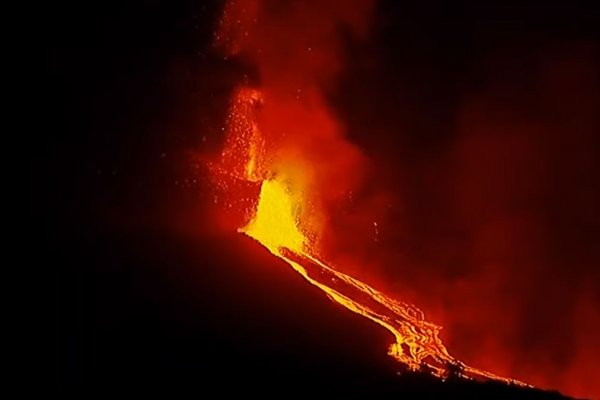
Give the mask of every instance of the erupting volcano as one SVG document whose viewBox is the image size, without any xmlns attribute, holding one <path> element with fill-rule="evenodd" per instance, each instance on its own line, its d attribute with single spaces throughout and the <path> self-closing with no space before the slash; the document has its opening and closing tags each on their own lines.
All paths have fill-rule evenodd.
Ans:
<svg viewBox="0 0 600 400">
<path fill-rule="evenodd" d="M 326 41 L 308 34 L 299 38 L 306 42 L 305 55 L 308 60 L 294 60 L 304 65 L 298 74 L 296 68 L 286 69 L 286 64 L 296 56 L 291 45 L 290 55 L 278 54 L 281 50 L 269 37 L 277 26 L 261 19 L 262 8 L 278 6 L 250 0 L 229 2 L 225 8 L 220 30 L 217 34 L 217 44 L 225 49 L 226 55 L 241 55 L 257 63 L 260 75 L 260 88 L 244 84 L 234 92 L 225 129 L 226 139 L 220 160 L 211 167 L 217 185 L 229 200 L 229 207 L 244 203 L 246 224 L 238 230 L 264 245 L 274 255 L 282 259 L 311 284 L 323 291 L 331 300 L 387 329 L 395 337 L 387 353 L 411 371 L 427 371 L 443 380 L 452 373 L 464 378 L 484 380 L 489 379 L 526 386 L 526 384 L 471 367 L 451 356 L 439 336 L 441 327 L 426 320 L 423 313 L 415 306 L 393 299 L 324 261 L 319 254 L 319 240 L 328 219 L 324 205 L 327 201 L 323 193 L 329 185 L 338 185 L 336 197 L 354 183 L 334 182 L 361 162 L 358 150 L 341 136 L 339 125 L 328 109 L 319 86 L 320 79 L 332 76 L 338 68 L 334 46 L 330 48 Z M 357 12 L 342 17 L 350 27 L 361 20 L 360 10 L 368 9 L 369 3 L 359 1 L 348 9 Z M 303 25 L 304 8 L 320 7 L 316 4 L 300 5 L 295 3 L 276 10 L 281 13 L 290 12 L 301 17 L 296 23 Z M 337 29 L 337 23 L 325 14 L 322 21 L 314 21 L 324 28 Z M 239 188 L 244 186 L 259 187 L 258 199 L 251 199 L 246 191 Z M 319 58 L 328 52 L 331 58 Z"/>
<path fill-rule="evenodd" d="M 488 363 L 485 370 L 467 365 L 478 363 L 467 357 L 468 363 L 450 354 L 441 338 L 441 326 L 426 319 L 424 313 L 411 303 L 416 303 L 414 293 L 407 294 L 408 301 L 401 301 L 402 289 L 376 290 L 377 285 L 357 273 L 363 260 L 348 252 L 337 258 L 335 246 L 351 247 L 367 236 L 360 224 L 338 223 L 340 204 L 349 204 L 368 178 L 367 158 L 361 149 L 346 137 L 345 119 L 333 108 L 331 94 L 347 60 L 343 50 L 345 41 L 366 41 L 373 4 L 368 0 L 347 1 L 342 8 L 334 1 L 285 2 L 252 0 L 233 0 L 226 3 L 213 43 L 227 60 L 232 60 L 243 72 L 230 97 L 229 110 L 223 127 L 224 143 L 219 158 L 210 162 L 210 175 L 218 190 L 214 200 L 236 214 L 236 222 L 229 227 L 256 240 L 334 302 L 386 329 L 393 337 L 387 353 L 407 370 L 425 372 L 441 379 L 455 376 L 476 381 L 489 380 L 526 387 L 531 385 L 506 376 L 515 376 L 528 381 L 534 374 L 513 374 L 509 368 L 494 370 Z M 356 206 L 362 224 L 366 221 L 378 230 L 376 218 L 371 215 L 372 208 Z M 460 330 L 454 329 L 450 334 L 460 338 Z M 381 256 L 376 262 L 387 265 Z M 364 97 L 355 102 L 369 102 Z"/>
<path fill-rule="evenodd" d="M 451 356 L 439 337 L 440 327 L 426 320 L 422 312 L 412 305 L 394 300 L 366 284 L 336 269 L 318 258 L 315 240 L 317 232 L 304 232 L 311 226 L 308 221 L 315 206 L 308 199 L 315 194 L 309 193 L 310 185 L 302 186 L 303 179 L 287 176 L 285 169 L 270 170 L 264 152 L 259 151 L 264 141 L 253 115 L 260 107 L 262 100 L 257 91 L 246 88 L 239 91 L 233 102 L 228 128 L 227 146 L 223 154 L 223 162 L 215 170 L 219 183 L 225 190 L 230 187 L 229 180 L 243 180 L 260 185 L 260 194 L 255 206 L 248 209 L 250 222 L 239 230 L 262 244 L 274 255 L 282 259 L 310 283 L 323 291 L 332 300 L 352 311 L 369 319 L 387 329 L 395 337 L 395 342 L 390 345 L 388 354 L 413 371 L 427 371 L 440 378 L 446 378 L 452 372 L 461 377 L 473 379 L 491 379 L 513 384 L 528 386 L 523 383 L 468 366 Z M 302 176 L 302 170 L 292 164 L 293 176 Z"/>
<path fill-rule="evenodd" d="M 50 297 L 42 296 L 50 364 L 42 372 L 57 393 L 105 392 L 208 396 L 308 397 L 433 399 L 486 398 L 567 400 L 600 398 L 597 363 L 600 356 L 600 75 L 600 8 L 582 1 L 225 0 L 130 0 L 114 2 L 50 2 L 42 9 L 41 44 L 32 47 L 42 67 L 34 103 L 40 105 L 41 129 L 32 129 L 29 174 L 31 236 L 35 244 L 31 266 L 43 261 Z"/>
</svg>

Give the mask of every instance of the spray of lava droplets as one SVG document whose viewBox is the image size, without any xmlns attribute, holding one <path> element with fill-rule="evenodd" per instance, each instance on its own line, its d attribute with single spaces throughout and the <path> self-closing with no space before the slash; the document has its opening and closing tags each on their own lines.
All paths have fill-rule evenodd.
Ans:
<svg viewBox="0 0 600 400">
<path fill-rule="evenodd" d="M 452 371 L 465 378 L 484 380 L 489 379 L 520 385 L 526 384 L 468 366 L 451 356 L 439 337 L 440 327 L 426 320 L 422 312 L 414 306 L 393 299 L 321 260 L 318 253 L 319 230 L 325 222 L 319 190 L 324 190 L 324 180 L 331 183 L 331 164 L 339 165 L 332 153 L 315 161 L 315 147 L 330 147 L 347 159 L 356 157 L 356 150 L 342 138 L 314 81 L 336 73 L 335 59 L 325 62 L 318 56 L 303 67 L 305 74 L 293 76 L 293 69 L 280 70 L 287 59 L 298 55 L 278 56 L 278 45 L 269 46 L 273 31 L 279 29 L 276 23 L 264 20 L 264 13 L 271 12 L 265 4 L 256 0 L 227 2 L 216 41 L 230 55 L 237 55 L 258 63 L 262 81 L 261 90 L 243 85 L 233 94 L 226 129 L 226 142 L 219 162 L 212 166 L 213 175 L 218 186 L 230 196 L 236 197 L 235 189 L 243 182 L 260 187 L 259 199 L 248 207 L 249 222 L 239 230 L 265 246 L 273 255 L 282 259 L 311 284 L 322 290 L 331 300 L 387 329 L 395 337 L 388 354 L 413 371 L 427 371 L 443 379 Z M 302 24 L 303 8 L 322 7 L 322 2 L 296 2 L 277 10 L 279 14 L 288 12 L 299 16 L 300 21 L 292 20 L 290 30 L 294 32 L 295 23 Z M 334 51 L 319 39 L 306 49 L 321 54 Z M 320 9 L 323 21 L 312 21 L 326 31 L 332 16 Z M 341 16 L 341 21 L 351 25 L 356 23 L 355 14 Z M 357 0 L 355 9 L 360 15 L 366 2 Z M 279 135 L 278 128 L 287 125 L 291 133 Z M 294 96 L 285 95 L 292 87 L 297 87 Z M 308 34 L 307 43 L 311 44 L 311 38 Z"/>
</svg>

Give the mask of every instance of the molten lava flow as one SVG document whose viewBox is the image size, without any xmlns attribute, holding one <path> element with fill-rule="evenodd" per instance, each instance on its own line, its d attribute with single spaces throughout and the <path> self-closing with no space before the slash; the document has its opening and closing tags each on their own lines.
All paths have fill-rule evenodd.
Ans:
<svg viewBox="0 0 600 400">
<path fill-rule="evenodd" d="M 375 322 L 390 331 L 395 336 L 395 342 L 390 346 L 389 354 L 413 371 L 426 369 L 436 376 L 445 378 L 451 370 L 463 377 L 477 379 L 494 379 L 508 383 L 523 384 L 515 380 L 505 378 L 467 366 L 450 355 L 439 337 L 440 327 L 426 321 L 421 311 L 412 305 L 395 301 L 360 281 L 334 269 L 310 254 L 307 239 L 299 228 L 302 203 L 302 196 L 297 196 L 288 189 L 284 180 L 273 179 L 263 181 L 255 216 L 248 225 L 240 230 L 265 246 L 275 255 L 288 263 L 309 282 L 325 292 L 329 298 L 350 310 Z"/>
</svg>

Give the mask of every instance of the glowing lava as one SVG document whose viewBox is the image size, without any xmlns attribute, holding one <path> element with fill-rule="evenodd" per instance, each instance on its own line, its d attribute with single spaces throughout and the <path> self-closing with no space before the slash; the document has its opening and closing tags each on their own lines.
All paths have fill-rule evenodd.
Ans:
<svg viewBox="0 0 600 400">
<path fill-rule="evenodd" d="M 492 379 L 515 384 L 526 385 L 518 381 L 501 377 L 466 365 L 450 355 L 439 337 L 440 327 L 425 320 L 422 312 L 414 306 L 396 301 L 362 282 L 338 271 L 311 255 L 308 246 L 308 240 L 299 228 L 302 211 L 302 197 L 291 192 L 285 180 L 270 179 L 262 182 L 256 213 L 248 225 L 240 230 L 262 244 L 278 257 L 284 260 L 309 282 L 325 292 L 329 298 L 350 310 L 371 320 L 385 328 L 393 334 L 395 341 L 389 348 L 389 354 L 412 370 L 426 370 L 441 378 L 447 377 L 451 371 L 462 377 L 476 379 Z"/>
</svg>

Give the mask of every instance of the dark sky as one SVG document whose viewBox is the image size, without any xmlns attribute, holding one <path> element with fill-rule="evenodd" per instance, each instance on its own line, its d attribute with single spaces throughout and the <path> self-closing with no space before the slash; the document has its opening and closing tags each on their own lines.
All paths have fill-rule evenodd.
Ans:
<svg viewBox="0 0 600 400">
<path fill-rule="evenodd" d="M 223 139 L 221 131 L 231 89 L 254 70 L 241 60 L 225 59 L 211 47 L 213 29 L 220 14 L 220 1 L 145 1 L 66 3 L 48 5 L 42 37 L 44 80 L 41 104 L 44 127 L 38 131 L 30 171 L 31 216 L 42 229 L 42 251 L 55 277 L 56 384 L 63 390 L 211 386 L 219 376 L 259 387 L 275 377 L 291 383 L 305 375 L 316 381 L 381 383 L 395 373 L 384 353 L 391 339 L 368 322 L 342 311 L 255 245 L 214 224 L 212 194 L 195 160 L 218 151 Z M 440 1 L 411 2 L 382 1 L 376 9 L 369 41 L 346 40 L 343 75 L 327 90 L 333 108 L 348 128 L 348 136 L 370 159 L 371 178 L 359 193 L 359 201 L 339 216 L 339 227 L 352 229 L 354 242 L 336 243 L 331 257 L 350 255 L 381 267 L 355 271 L 414 301 L 448 327 L 450 347 L 466 359 L 485 364 L 486 353 L 502 358 L 500 367 L 527 375 L 538 362 L 544 365 L 541 381 L 568 386 L 557 371 L 570 371 L 569 382 L 588 371 L 598 325 L 582 325 L 580 319 L 598 321 L 600 219 L 598 211 L 599 53 L 598 12 L 579 1 L 514 2 Z M 351 218 L 353 206 L 374 211 L 368 218 Z M 380 221 L 380 241 L 373 246 L 371 219 Z"/>
</svg>

